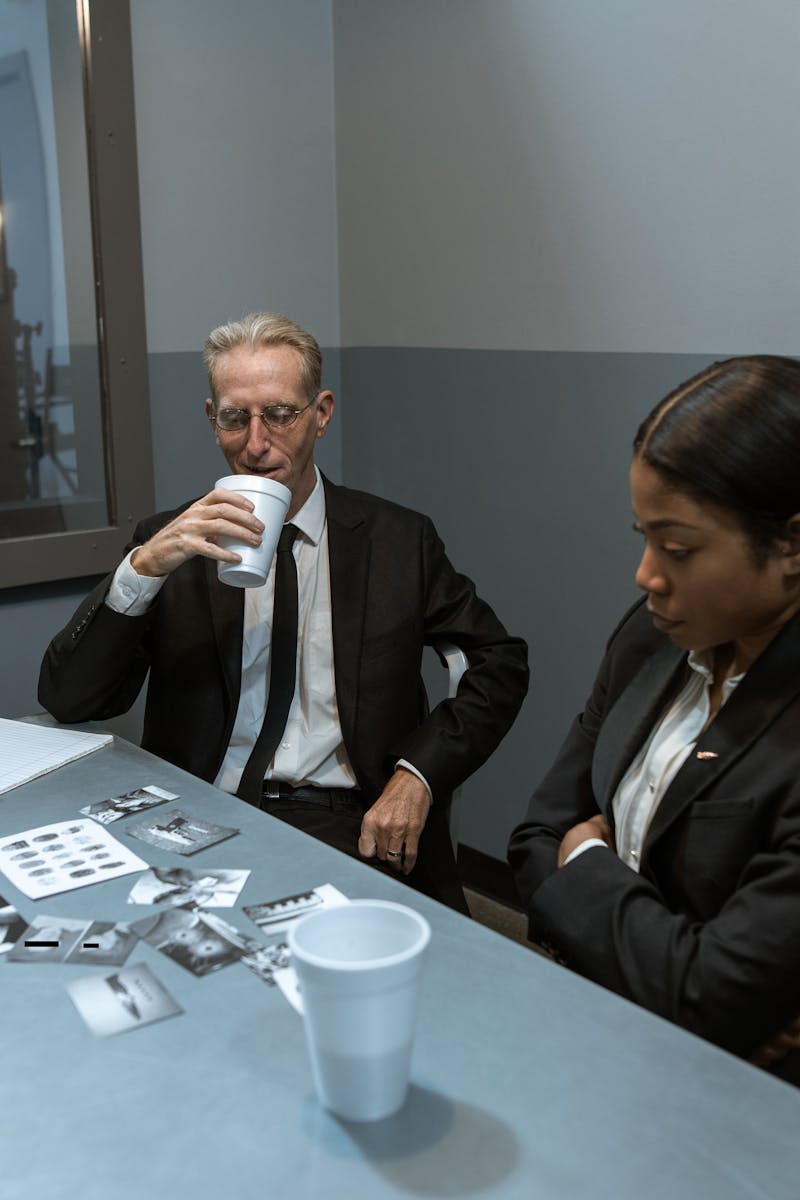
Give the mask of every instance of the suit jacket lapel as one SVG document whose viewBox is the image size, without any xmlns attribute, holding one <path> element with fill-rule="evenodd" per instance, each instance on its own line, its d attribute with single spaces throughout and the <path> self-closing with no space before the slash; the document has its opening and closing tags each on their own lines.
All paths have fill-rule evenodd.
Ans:
<svg viewBox="0 0 800 1200">
<path fill-rule="evenodd" d="M 370 555 L 370 542 L 366 532 L 363 513 L 355 501 L 323 476 L 326 498 L 331 590 L 333 646 L 338 713 L 344 741 L 352 761 L 358 706 L 359 667 L 364 630 Z"/>
<path fill-rule="evenodd" d="M 244 590 L 220 583 L 217 573 L 217 564 L 215 560 L 203 559 L 204 578 L 207 586 L 213 634 L 230 706 L 230 724 L 232 728 L 239 700 L 241 678 L 244 604 Z"/>
<path fill-rule="evenodd" d="M 607 819 L 613 825 L 612 800 L 623 774 L 642 745 L 674 689 L 676 677 L 685 660 L 685 652 L 671 643 L 667 642 L 646 660 L 632 681 L 619 696 L 602 723 L 595 749 L 592 767 L 592 781 L 594 794 Z"/>
<path fill-rule="evenodd" d="M 774 722 L 784 708 L 800 694 L 800 617 L 796 617 L 785 626 L 750 669 L 732 695 L 700 738 L 664 795 L 652 821 L 646 840 L 647 852 L 703 792 L 717 782 L 730 768 Z"/>
</svg>

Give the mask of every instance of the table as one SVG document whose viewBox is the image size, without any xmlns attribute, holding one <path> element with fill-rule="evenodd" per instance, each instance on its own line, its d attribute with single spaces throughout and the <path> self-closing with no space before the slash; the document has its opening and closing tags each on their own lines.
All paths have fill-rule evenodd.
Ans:
<svg viewBox="0 0 800 1200">
<path fill-rule="evenodd" d="M 109 827 L 150 863 L 252 869 L 238 906 L 218 914 L 257 937 L 241 907 L 331 881 L 351 898 L 375 896 L 411 903 L 428 918 L 434 932 L 423 987 L 410 1097 L 398 1116 L 374 1125 L 346 1124 L 320 1109 L 314 1097 L 300 1018 L 282 996 L 238 963 L 199 980 L 142 941 L 127 962 L 146 962 L 186 1011 L 184 1015 L 111 1038 L 93 1037 L 68 998 L 64 983 L 87 973 L 86 966 L 0 963 L 2 1093 L 0 1195 L 5 1200 L 100 1200 L 212 1198 L 301 1200 L 464 1197 L 643 1200 L 734 1200 L 739 1197 L 796 1200 L 800 1186 L 800 1092 L 424 897 L 116 737 L 110 746 L 0 797 L 0 835 L 74 816 L 80 806 L 151 783 L 179 794 L 178 806 L 241 830 L 241 835 L 185 860 L 123 837 L 127 818 Z M 126 904 L 134 875 L 33 903 L 0 876 L 0 892 L 30 919 L 38 912 L 129 921 L 155 910 Z"/>
</svg>

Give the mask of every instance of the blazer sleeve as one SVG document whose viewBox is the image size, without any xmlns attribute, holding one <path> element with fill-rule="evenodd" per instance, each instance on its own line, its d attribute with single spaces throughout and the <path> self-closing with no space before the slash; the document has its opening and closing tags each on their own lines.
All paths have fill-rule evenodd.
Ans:
<svg viewBox="0 0 800 1200">
<path fill-rule="evenodd" d="M 104 602 L 113 577 L 113 573 L 101 580 L 79 606 L 64 628 L 52 639 L 44 655 L 40 671 L 38 694 L 39 701 L 59 722 L 68 723 L 107 719 L 126 712 L 134 702 L 146 678 L 150 663 L 148 635 L 152 622 L 152 611 L 142 616 L 132 617 L 112 611 Z M 149 534 L 144 524 L 138 526 L 125 552 L 146 540 Z"/>
<path fill-rule="evenodd" d="M 642 629 L 640 600 L 627 611 L 611 635 L 591 693 L 582 712 L 575 718 L 552 766 L 531 798 L 525 820 L 512 832 L 508 854 L 519 894 L 526 906 L 541 883 L 556 870 L 558 850 L 563 836 L 571 827 L 600 813 L 592 785 L 592 769 L 595 744 L 610 701 L 631 679 L 644 656 L 652 650 L 650 622 Z M 619 655 L 618 646 L 620 639 L 628 644 L 627 652 Z"/>
<path fill-rule="evenodd" d="M 717 910 L 702 920 L 681 897 L 687 895 L 690 872 L 702 871 L 716 846 L 701 846 L 699 856 L 681 861 L 662 859 L 660 868 L 637 874 L 608 849 L 593 847 L 559 870 L 555 857 L 564 832 L 599 810 L 591 788 L 592 755 L 607 706 L 618 655 L 612 642 L 585 711 L 575 723 L 553 767 L 533 797 L 525 821 L 513 832 L 508 855 L 529 917 L 529 934 L 565 965 L 655 1013 L 742 1056 L 750 1052 L 800 1013 L 800 782 L 796 755 L 762 751 L 770 762 L 782 762 L 777 774 L 753 772 L 763 782 L 761 794 L 745 799 L 754 812 L 743 863 Z M 738 793 L 733 771 L 714 817 L 713 798 L 705 822 L 706 836 L 723 845 L 729 834 L 724 824 Z M 776 744 L 784 745 L 798 714 L 791 709 L 775 733 Z"/>
<path fill-rule="evenodd" d="M 461 678 L 456 697 L 441 701 L 414 730 L 387 750 L 387 759 L 405 758 L 422 772 L 435 795 L 451 793 L 490 756 L 514 721 L 528 690 L 527 645 L 522 638 L 510 636 L 487 603 L 478 597 L 471 581 L 454 570 L 430 519 L 424 517 L 421 534 L 423 623 L 425 644 L 447 639 L 462 648 L 470 665 Z"/>
</svg>

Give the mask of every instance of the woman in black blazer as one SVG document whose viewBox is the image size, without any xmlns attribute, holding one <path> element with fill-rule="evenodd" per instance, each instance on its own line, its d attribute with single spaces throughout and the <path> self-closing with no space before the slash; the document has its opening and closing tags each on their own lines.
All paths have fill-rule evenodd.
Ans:
<svg viewBox="0 0 800 1200">
<path fill-rule="evenodd" d="M 610 639 L 591 697 L 510 841 L 509 857 L 529 918 L 531 937 L 574 970 L 725 1048 L 800 1084 L 800 688 L 800 362 L 755 355 L 715 364 L 676 389 L 655 408 L 637 432 L 630 477 L 636 527 L 645 543 L 635 582 L 647 595 L 624 618 Z"/>
</svg>

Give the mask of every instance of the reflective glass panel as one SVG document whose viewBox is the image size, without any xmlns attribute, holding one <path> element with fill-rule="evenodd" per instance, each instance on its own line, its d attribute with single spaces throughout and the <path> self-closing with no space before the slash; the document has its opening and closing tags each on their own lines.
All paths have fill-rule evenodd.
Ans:
<svg viewBox="0 0 800 1200">
<path fill-rule="evenodd" d="M 82 73 L 76 10 L 67 0 L 0 0 L 0 539 L 100 528 L 109 522 L 104 446 Z"/>
</svg>

